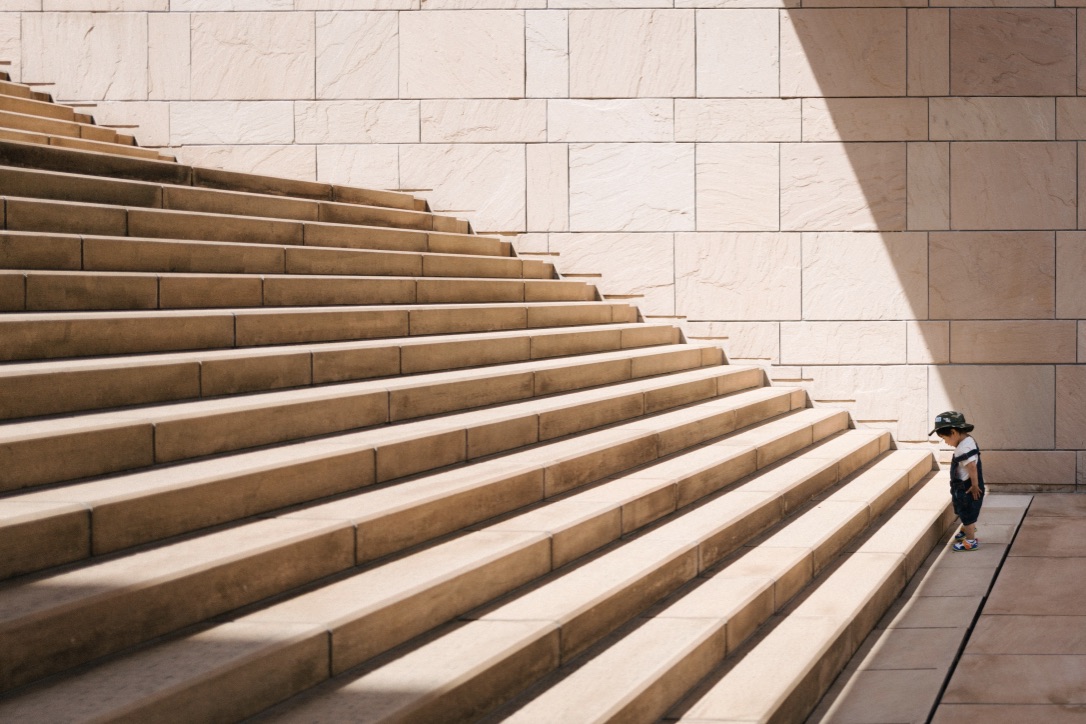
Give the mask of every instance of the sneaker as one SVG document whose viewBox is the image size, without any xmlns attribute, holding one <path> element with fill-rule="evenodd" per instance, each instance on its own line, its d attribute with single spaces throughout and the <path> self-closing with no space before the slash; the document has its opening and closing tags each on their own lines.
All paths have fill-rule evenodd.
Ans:
<svg viewBox="0 0 1086 724">
<path fill-rule="evenodd" d="M 955 541 L 963 541 L 966 537 L 965 533 L 960 529 L 955 535 L 954 538 Z M 976 530 L 979 531 L 979 528 Z"/>
<path fill-rule="evenodd" d="M 952 547 L 953 551 L 972 551 L 978 549 L 980 544 L 979 540 L 975 539 L 963 539 L 962 541 L 954 543 Z"/>
</svg>

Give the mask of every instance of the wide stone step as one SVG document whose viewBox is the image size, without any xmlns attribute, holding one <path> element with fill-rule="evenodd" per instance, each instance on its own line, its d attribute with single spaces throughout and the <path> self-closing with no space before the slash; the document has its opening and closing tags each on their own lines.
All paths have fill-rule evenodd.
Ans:
<svg viewBox="0 0 1086 724">
<path fill-rule="evenodd" d="M 669 325 L 628 324 L 456 335 L 242 349 L 208 350 L 118 357 L 11 363 L 0 366 L 0 420 L 186 399 L 191 399 L 507 363 L 678 343 L 680 330 Z"/>
<path fill-rule="evenodd" d="M 579 565 L 562 568 L 509 599 L 466 614 L 467 623 L 452 626 L 437 637 L 430 637 L 397 659 L 354 676 L 350 674 L 276 712 L 270 719 L 296 721 L 329 718 L 365 721 L 472 720 L 620 626 L 662 597 L 684 585 L 747 539 L 783 518 L 780 490 L 746 490 L 747 483 L 759 488 L 757 473 L 700 506 L 678 513 L 645 534 L 610 546 Z M 367 631 L 350 628 L 341 620 L 333 631 L 332 675 L 347 671 L 352 660 L 364 662 Z M 300 608 L 305 595 L 276 612 L 274 607 L 251 617 L 266 622 L 279 621 Z M 531 530 L 507 522 L 480 532 Z M 781 470 L 810 453 L 825 455 L 816 447 L 775 468 Z M 309 594 L 311 603 L 319 611 L 319 591 Z M 580 721 L 582 717 L 564 718 L 556 715 L 548 721 Z M 801 479 L 807 476 L 802 465 L 795 473 Z"/>
<path fill-rule="evenodd" d="M 326 642 L 312 652 L 324 659 L 327 678 L 328 631 L 332 632 L 332 673 L 337 673 L 554 569 L 548 532 L 517 532 L 514 518 L 359 573 L 215 628 L 237 632 L 253 625 L 271 632 L 288 619 Z M 216 567 L 200 557 L 169 557 L 157 550 L 60 575 L 74 577 L 68 586 L 58 579 L 34 589 L 31 581 L 7 598 L 9 609 L 8 639 L 17 645 L 34 640 L 37 646 L 56 646 L 59 657 L 40 657 L 13 674 L 7 683 L 28 681 L 99 653 L 114 644 L 98 641 L 75 620 L 100 618 L 104 610 L 115 612 L 110 624 L 124 630 L 130 644 L 144 626 L 157 631 L 226 604 L 228 594 L 243 598 L 248 592 L 235 590 L 202 599 L 201 611 L 183 612 L 175 609 L 153 618 L 142 605 L 116 605 L 126 597 L 154 599 L 184 578 L 189 589 L 230 574 L 230 568 L 242 565 L 239 545 L 226 545 L 229 535 L 249 542 L 283 522 L 306 523 L 311 528 L 276 531 L 288 556 L 300 537 L 332 547 L 334 523 L 288 518 L 257 523 L 203 537 L 197 551 L 211 551 L 217 536 L 221 563 Z M 211 685 L 221 685 L 245 662 L 271 657 L 289 669 L 277 636 L 271 636 L 239 658 L 236 650 L 207 650 L 198 667 L 218 671 Z M 63 703 L 56 687 L 80 686 L 81 676 L 48 685 L 48 695 L 23 697 L 0 707 L 3 716 L 16 716 L 19 707 L 50 716 L 39 707 Z M 212 696 L 230 710 L 240 696 L 249 714 L 316 681 L 270 691 L 237 691 L 235 697 Z M 653 569 L 657 553 L 638 564 L 639 555 L 652 546 L 636 540 L 589 564 L 610 571 L 618 553 L 627 567 Z M 154 707 L 161 698 L 131 685 L 107 687 L 99 703 L 112 707 L 127 697 L 126 707 Z M 189 647 L 198 646 L 204 633 L 152 648 L 151 657 L 175 660 Z M 594 547 L 617 539 L 622 528 L 596 525 L 594 539 L 581 545 Z M 122 581 L 119 570 L 129 571 L 129 587 L 113 585 L 95 595 L 86 595 L 92 580 Z M 614 501 L 610 513 L 596 505 L 597 518 L 612 519 L 623 504 L 636 505 L 637 492 Z M 97 677 L 126 676 L 134 672 L 123 661 L 104 665 Z M 64 627 L 65 641 L 58 630 L 55 644 L 44 643 L 39 635 L 31 639 L 35 628 L 45 632 Z M 191 670 L 173 678 L 173 686 L 194 684 L 201 676 Z M 142 584 L 138 570 L 144 565 L 141 556 L 160 565 L 147 564 L 145 577 L 156 571 L 155 585 Z M 186 559 L 187 565 L 173 564 L 175 577 L 160 569 L 167 560 Z M 46 625 L 47 609 L 56 610 L 59 626 Z M 284 562 L 281 575 L 286 577 L 298 568 Z M 256 555 L 268 555 L 273 545 L 265 542 Z M 704 469 L 704 459 L 695 459 L 695 472 Z M 274 575 L 270 566 L 264 566 L 266 579 Z M 336 565 L 336 557 L 328 555 L 328 566 Z M 83 576 L 83 585 L 75 585 L 77 576 Z M 49 599 L 49 588 L 60 593 Z M 825 421 L 832 414 L 820 413 Z"/>
<path fill-rule="evenodd" d="M 50 118 L 74 122 L 76 117 L 75 110 L 68 106 L 33 99 L 29 95 L 21 97 L 14 96 L 4 93 L 0 93 L 0 111 Z"/>
<path fill-rule="evenodd" d="M 366 189 L 315 182 L 197 167 L 176 163 L 120 157 L 110 154 L 70 149 L 52 148 L 22 143 L 0 141 L 0 165 L 86 175 L 236 191 L 368 205 L 422 211 L 426 209 L 426 202 L 406 193 Z"/>
<path fill-rule="evenodd" d="M 675 396 L 681 388 L 643 385 L 641 410 L 652 417 L 639 421 L 635 406 L 600 415 L 602 398 L 573 394 L 560 401 L 542 400 L 495 410 L 484 410 L 289 445 L 9 496 L 0 502 L 0 538 L 11 553 L 2 566 L 5 577 L 127 547 L 447 466 L 458 466 L 387 493 L 375 489 L 364 498 L 362 513 L 350 502 L 323 509 L 332 518 L 349 517 L 365 537 L 357 550 L 358 560 L 371 560 L 500 513 L 511 499 L 514 507 L 552 496 L 625 469 L 641 465 L 803 405 L 802 393 L 758 388 L 761 371 L 751 368 L 718 377 L 687 373 L 686 394 Z M 813 430 L 787 433 L 799 437 L 824 436 L 844 419 L 830 415 L 808 423 L 811 413 L 798 419 Z M 755 469 L 758 460 L 749 459 L 723 470 L 720 464 L 709 466 L 721 479 Z M 468 507 L 437 505 L 445 496 Z M 690 501 L 693 483 L 674 500 Z M 569 430 L 581 434 L 560 441 L 557 434 Z M 686 402 L 698 403 L 689 408 L 672 409 Z M 660 509 L 663 492 L 653 496 Z M 698 391 L 705 380 L 714 387 Z"/>
<path fill-rule="evenodd" d="M 0 128 L 0 141 L 12 141 L 103 153 L 147 159 L 164 160 L 174 160 L 153 149 L 143 148 L 122 142 L 122 138 L 119 134 L 117 142 L 103 142 L 65 136 Z"/>
<path fill-rule="evenodd" d="M 818 585 L 787 607 L 752 643 L 737 652 L 736 661 L 674 709 L 669 718 L 692 722 L 721 720 L 756 721 L 804 721 L 862 642 L 904 588 L 932 547 L 937 544 L 953 518 L 946 495 L 946 475 L 934 475 L 866 539 L 861 539 Z"/>
<path fill-rule="evenodd" d="M 453 277 L 530 279 L 551 279 L 557 276 L 551 263 L 518 257 L 329 248 L 325 247 L 172 240 L 6 231 L 0 233 L 0 268 L 38 270 L 260 274 L 282 274 Z"/>
<path fill-rule="evenodd" d="M 595 287 L 579 281 L 463 278 L 426 278 L 395 276 L 189 274 L 150 274 L 131 272 L 93 272 L 0 270 L 0 312 L 243 308 L 248 307 L 290 307 L 482 303 L 593 301 L 598 296 Z"/>
<path fill-rule="evenodd" d="M 6 80 L 0 80 L 0 94 L 20 98 L 31 98 L 37 100 L 46 101 L 50 100 L 48 94 L 33 91 L 31 87 L 24 84 L 16 83 Z"/>
<path fill-rule="evenodd" d="M 53 136 L 63 136 L 116 144 L 118 140 L 118 134 L 114 130 L 89 124 L 32 115 L 4 110 L 0 110 L 0 127 L 46 134 Z"/>
<path fill-rule="evenodd" d="M 87 414 L 60 419 L 48 418 L 0 425 L 0 490 L 9 490 L 306 438 L 472 408 L 529 399 L 557 392 L 629 380 L 635 371 L 632 359 L 648 358 L 650 362 L 635 372 L 652 374 L 661 368 L 688 369 L 720 364 L 720 349 L 681 345 L 663 352 L 652 349 L 603 353 L 595 359 L 576 357 L 419 375 L 388 380 L 374 380 Z M 681 374 L 673 377 L 605 388 L 589 405 L 613 407 L 612 397 L 642 396 L 645 389 L 675 386 L 692 381 Z M 695 376 L 693 381 L 707 380 L 713 388 L 716 377 L 728 375 L 726 367 Z"/>
<path fill-rule="evenodd" d="M 775 612 L 779 610 L 827 566 L 862 529 L 875 520 L 932 470 L 931 454 L 923 451 L 891 451 L 832 492 L 815 495 L 813 506 L 745 546 L 716 569 L 663 602 L 621 631 L 615 643 L 592 653 L 588 660 L 576 660 L 541 685 L 542 693 L 508 706 L 496 719 L 513 722 L 655 722 Z M 315 703 L 294 711 L 295 718 L 304 711 L 314 711 Z"/>
<path fill-rule="evenodd" d="M 198 311 L 61 312 L 53 313 L 13 313 L 0 316 L 0 361 L 6 361 L 276 345 L 477 332 L 633 322 L 636 309 L 626 304 L 603 302 L 554 302 L 463 305 L 401 305 L 276 309 L 233 309 Z"/>
<path fill-rule="evenodd" d="M 200 241 L 218 241 L 260 244 L 380 249 L 404 251 L 511 256 L 511 244 L 496 238 L 446 232 L 327 222 L 286 220 L 247 216 L 93 204 L 15 197 L 0 197 L 5 211 L 5 230 L 58 234 L 86 234 L 100 236 L 121 236 Z"/>
</svg>

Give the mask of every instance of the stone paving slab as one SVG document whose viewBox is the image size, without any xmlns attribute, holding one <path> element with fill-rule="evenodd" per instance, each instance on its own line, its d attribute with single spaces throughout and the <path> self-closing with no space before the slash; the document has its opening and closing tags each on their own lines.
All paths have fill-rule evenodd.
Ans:
<svg viewBox="0 0 1086 724">
<path fill-rule="evenodd" d="M 1031 495 L 989 494 L 977 528 L 982 547 L 974 552 L 960 553 L 949 550 L 956 524 L 947 533 L 946 544 L 934 549 L 899 599 L 865 641 L 809 719 L 807 724 L 897 724 L 927 722 L 970 628 L 992 585 L 993 580 L 1031 500 Z"/>
</svg>

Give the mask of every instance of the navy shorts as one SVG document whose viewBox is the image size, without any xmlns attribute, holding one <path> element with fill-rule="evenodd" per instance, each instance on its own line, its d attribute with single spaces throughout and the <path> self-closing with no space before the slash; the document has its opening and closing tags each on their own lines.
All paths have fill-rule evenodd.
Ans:
<svg viewBox="0 0 1086 724">
<path fill-rule="evenodd" d="M 984 488 L 980 489 L 982 493 L 980 498 L 975 500 L 969 492 L 969 486 L 964 487 L 952 486 L 951 493 L 954 511 L 961 521 L 962 525 L 972 525 L 978 520 L 984 497 Z"/>
</svg>

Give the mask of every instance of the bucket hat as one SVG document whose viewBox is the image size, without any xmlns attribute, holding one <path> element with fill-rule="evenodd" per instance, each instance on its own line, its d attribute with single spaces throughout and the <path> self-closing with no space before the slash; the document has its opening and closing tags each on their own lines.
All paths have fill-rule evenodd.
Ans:
<svg viewBox="0 0 1086 724">
<path fill-rule="evenodd" d="M 968 433 L 974 429 L 974 425 L 967 423 L 963 413 L 956 411 L 947 411 L 939 414 L 935 417 L 934 426 L 929 435 L 933 434 L 938 430 L 948 428 L 956 429 Z"/>
</svg>

